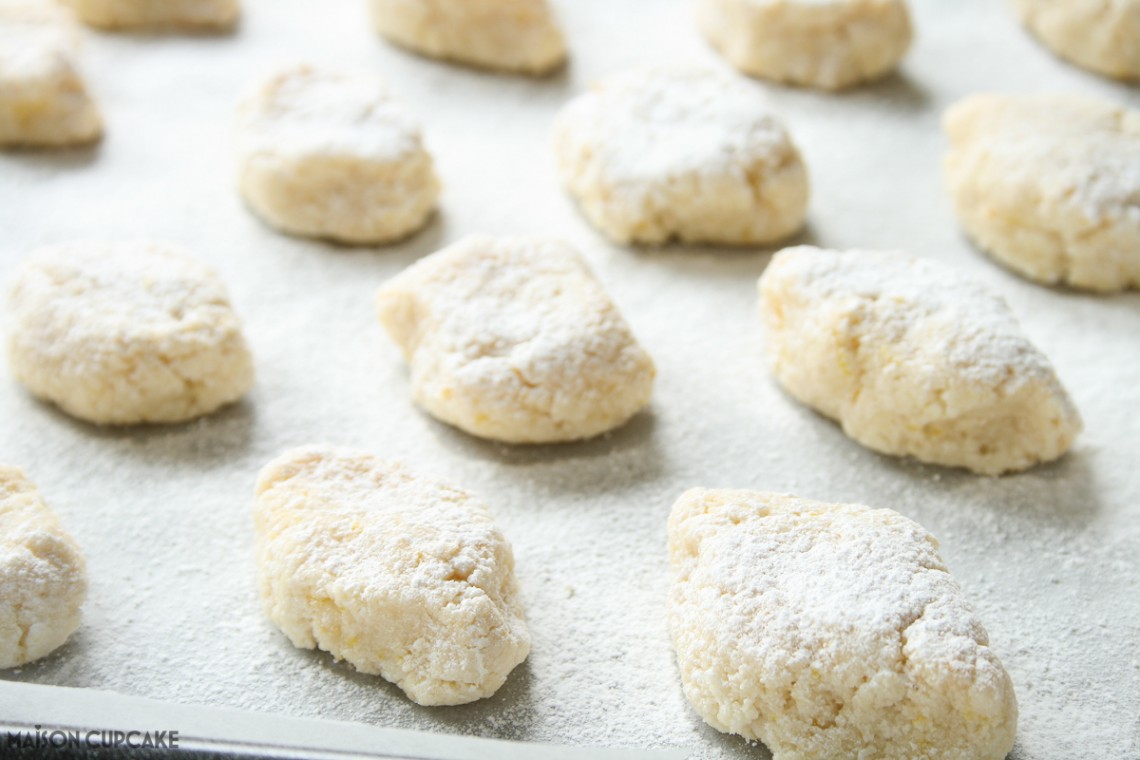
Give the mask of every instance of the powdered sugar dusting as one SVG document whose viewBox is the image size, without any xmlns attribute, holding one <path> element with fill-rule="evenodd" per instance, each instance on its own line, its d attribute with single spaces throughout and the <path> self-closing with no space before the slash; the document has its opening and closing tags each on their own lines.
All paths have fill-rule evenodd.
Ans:
<svg viewBox="0 0 1140 760">
<path fill-rule="evenodd" d="M 608 181 L 617 185 L 663 182 L 674 176 L 689 173 L 714 175 L 762 163 L 780 165 L 793 151 L 784 127 L 772 113 L 761 91 L 728 75 L 711 70 L 679 67 L 658 67 L 621 72 L 601 80 L 594 89 L 571 102 L 560 115 L 557 129 L 562 138 L 599 151 L 595 160 Z"/>
</svg>

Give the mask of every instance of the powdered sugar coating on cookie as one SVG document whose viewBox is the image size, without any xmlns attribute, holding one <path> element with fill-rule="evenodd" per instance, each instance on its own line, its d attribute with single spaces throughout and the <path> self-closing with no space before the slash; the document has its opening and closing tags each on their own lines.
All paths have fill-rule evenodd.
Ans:
<svg viewBox="0 0 1140 760">
<path fill-rule="evenodd" d="M 300 65 L 278 71 L 244 101 L 239 110 L 239 188 L 252 209 L 268 223 L 291 234 L 328 238 L 355 244 L 390 242 L 406 236 L 424 226 L 434 209 L 440 188 L 431 159 L 423 144 L 419 124 L 391 96 L 384 82 L 374 75 L 339 72 Z"/>
<path fill-rule="evenodd" d="M 79 626 L 87 588 L 86 564 L 78 546 L 43 500 L 36 488 L 20 469 L 0 464 L 0 668 L 17 667 L 46 656 L 63 644 Z"/>
<path fill-rule="evenodd" d="M 287 451 L 264 467 L 258 479 L 254 517 L 261 595 L 268 615 L 297 647 L 324 649 L 365 673 L 378 674 L 396 684 L 421 705 L 457 705 L 492 695 L 529 653 L 530 641 L 514 571 L 513 552 L 485 505 L 469 494 L 363 452 L 328 446 L 310 446 Z"/>
<path fill-rule="evenodd" d="M 563 36 L 547 0 L 370 0 L 373 23 L 380 34 L 394 43 L 424 55 L 484 68 L 540 75 L 549 72 L 564 62 L 567 54 Z"/>
<path fill-rule="evenodd" d="M 789 496 L 750 491 L 691 489 L 678 498 L 669 519 L 669 549 L 672 574 L 669 621 L 685 694 L 703 719 L 717 729 L 764 742 L 776 760 L 873 757 L 885 760 L 1000 760 L 1012 749 L 1018 711 L 1011 681 L 989 645 L 987 634 L 939 556 L 937 541 L 917 524 L 892 510 L 816 502 Z"/>
<path fill-rule="evenodd" d="M 1140 287 L 1140 113 L 1097 98 L 1073 95 L 1041 95 L 1009 96 L 988 94 L 971 96 L 949 108 L 943 121 L 951 146 L 944 162 L 946 179 L 960 222 L 977 244 L 1019 274 L 1044 283 L 1107 291 Z"/>
<path fill-rule="evenodd" d="M 790 84 L 837 90 L 876 80 L 894 70 L 909 48 L 912 40 L 912 29 L 906 0 L 698 0 L 698 23 L 706 38 L 735 66 L 744 73 Z"/>
<path fill-rule="evenodd" d="M 629 327 L 579 255 L 566 245 L 548 239 L 470 237 L 413 265 L 381 288 L 377 300 L 379 319 L 409 360 L 414 400 L 434 416 L 477 436 L 515 443 L 557 442 L 588 438 L 620 426 L 649 403 L 655 372 L 654 364 L 635 339 Z"/>
<path fill-rule="evenodd" d="M 73 18 L 66 10 L 47 0 L 0 0 L 0 145 L 61 146 L 88 143 L 102 136 L 102 118 L 78 71 L 76 62 L 77 34 Z"/>
<path fill-rule="evenodd" d="M 608 77 L 561 109 L 554 127 L 555 152 L 563 182 L 593 224 L 617 242 L 659 244 L 672 240 L 730 244 L 767 243 L 794 234 L 804 223 L 809 192 L 806 167 L 782 123 L 772 114 L 761 91 L 731 76 L 703 69 L 655 67 L 628 71 Z"/>
<path fill-rule="evenodd" d="M 1056 459 L 1068 450 L 1081 427 L 1081 419 L 1046 358 L 1026 339 L 1005 302 L 979 284 L 945 266 L 900 253 L 862 251 L 836 252 L 804 246 L 785 250 L 776 255 L 759 282 L 760 306 L 767 350 L 775 377 L 792 396 L 839 422 L 848 436 L 877 451 L 993 475 Z"/>
<path fill-rule="evenodd" d="M 70 243 L 43 249 L 31 255 L 16 274 L 10 295 L 11 331 L 9 346 L 11 368 L 16 378 L 35 395 L 53 403 L 75 417 L 101 424 L 179 422 L 207 414 L 242 397 L 254 382 L 252 360 L 224 285 L 213 271 L 182 250 L 165 244 L 144 242 L 108 243 L 91 241 Z"/>
</svg>

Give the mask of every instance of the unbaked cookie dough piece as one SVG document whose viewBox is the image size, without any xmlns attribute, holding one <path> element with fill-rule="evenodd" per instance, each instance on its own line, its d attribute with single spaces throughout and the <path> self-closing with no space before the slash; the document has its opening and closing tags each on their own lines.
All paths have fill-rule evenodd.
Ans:
<svg viewBox="0 0 1140 760">
<path fill-rule="evenodd" d="M 66 10 L 47 0 L 0 0 L 0 146 L 25 146 L 48 147 L 84 144 L 98 139 L 102 133 L 102 119 L 77 70 L 75 56 L 77 37 L 74 21 Z"/>
<path fill-rule="evenodd" d="M 154 28 L 179 28 L 213 30 L 231 28 L 240 16 L 240 6 L 238 0 L 62 0 L 71 6 L 82 21 L 91 26 L 108 29 Z"/>
<path fill-rule="evenodd" d="M 326 446 L 312 446 L 289 450 L 263 468 L 257 485 L 254 518 L 261 595 L 268 615 L 298 648 L 325 650 L 364 673 L 377 674 L 399 686 L 412 700 L 424 706 L 462 704 L 492 695 L 529 653 L 530 640 L 515 574 L 512 550 L 484 504 L 469 494 L 363 452 Z"/>
<path fill-rule="evenodd" d="M 909 48 L 913 36 L 906 0 L 698 0 L 698 22 L 707 39 L 735 66 L 744 73 L 790 84 L 833 90 L 838 90 L 878 79 L 894 70 Z"/>
<path fill-rule="evenodd" d="M 587 439 L 621 426 L 649 403 L 655 374 L 654 364 L 578 253 L 560 242 L 542 239 L 469 237 L 416 263 L 382 287 L 376 299 L 380 321 L 409 361 L 414 401 L 434 416 L 475 436 L 512 443 L 546 443 Z"/>
<path fill-rule="evenodd" d="M 254 382 L 251 357 L 223 283 L 213 271 L 176 247 L 158 243 L 74 242 L 43 249 L 30 256 L 16 275 L 10 298 L 9 362 L 14 375 L 30 392 L 78 418 L 100 424 L 165 423 L 182 421 L 205 415 L 242 397 Z"/>
<path fill-rule="evenodd" d="M 781 122 L 772 114 L 761 91 L 735 77 L 708 70 L 664 67 L 635 69 L 610 76 L 565 106 L 557 117 L 554 132 L 555 151 L 563 183 L 579 203 L 585 216 L 604 233 L 619 243 L 661 244 L 670 241 L 738 245 L 771 243 L 792 235 L 804 224 L 809 193 L 808 174 L 799 153 Z"/>
<path fill-rule="evenodd" d="M 1012 0 L 1017 12 L 1028 29 L 1058 55 L 1089 70 L 1118 79 L 1140 79 L 1140 0 Z"/>
<path fill-rule="evenodd" d="M 375 75 L 334 72 L 301 65 L 280 70 L 243 103 L 239 111 L 239 188 L 250 207 L 268 223 L 289 234 L 326 238 L 352 244 L 384 243 L 398 240 L 420 229 L 434 211 L 440 188 L 417 122 L 391 97 L 384 82 Z"/>
<path fill-rule="evenodd" d="M 1001 760 L 1012 749 L 1018 710 L 1010 678 L 989 646 L 988 635 L 943 563 L 936 540 L 919 525 L 892 510 L 816 502 L 789 496 L 750 491 L 691 489 L 673 507 L 668 526 L 672 580 L 669 620 L 684 692 L 700 716 L 715 729 L 765 743 L 776 760 L 816 760 L 824 758 L 874 758 L 878 760 Z"/>
<path fill-rule="evenodd" d="M 1081 419 L 1046 358 L 1024 336 L 1006 303 L 976 282 L 943 265 L 899 253 L 862 251 L 836 252 L 804 246 L 777 253 L 759 282 L 760 309 L 773 374 L 790 395 L 840 423 L 846 434 L 875 451 L 992 475 L 1018 470 L 1058 458 L 1067 451 L 1081 428 Z"/>
<path fill-rule="evenodd" d="M 81 620 L 81 607 L 87 591 L 86 565 L 78 546 L 43 500 L 36 488 L 18 468 L 0 465 L 0 668 L 17 667 L 45 656 L 63 644 L 78 627 Z"/>
<path fill-rule="evenodd" d="M 1091 97 L 1071 95 L 1006 96 L 989 94 L 972 96 L 950 107 L 943 122 L 951 145 L 944 162 L 945 176 L 960 222 L 974 241 L 999 261 L 1023 276 L 1041 282 L 1109 292 L 1140 287 L 1140 112 Z"/>
<path fill-rule="evenodd" d="M 561 31 L 546 0 L 371 0 L 372 18 L 378 32 L 391 42 L 424 55 L 485 68 L 538 75 L 549 72 L 563 63 L 566 57 L 566 49 Z"/>
</svg>

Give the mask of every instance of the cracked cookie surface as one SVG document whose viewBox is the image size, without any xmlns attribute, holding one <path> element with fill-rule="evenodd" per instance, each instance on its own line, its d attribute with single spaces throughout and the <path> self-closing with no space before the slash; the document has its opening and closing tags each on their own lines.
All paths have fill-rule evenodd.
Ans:
<svg viewBox="0 0 1140 760">
<path fill-rule="evenodd" d="M 391 95 L 382 79 L 370 73 L 346 72 L 300 65 L 285 67 L 266 79 L 238 108 L 238 188 L 251 209 L 266 222 L 289 234 L 331 239 L 350 244 L 388 243 L 404 238 L 423 227 L 434 212 L 440 189 L 431 156 L 424 145 L 419 124 Z"/>
<path fill-rule="evenodd" d="M 43 500 L 35 486 L 20 469 L 0 464 L 0 668 L 17 667 L 46 656 L 64 643 L 79 626 L 87 587 L 86 565 L 78 546 Z"/>
<path fill-rule="evenodd" d="M 684 691 L 697 713 L 714 728 L 765 743 L 776 760 L 873 757 L 883 760 L 1001 760 L 1013 746 L 1018 715 L 1010 678 L 988 644 L 987 634 L 940 558 L 937 541 L 914 522 L 889 509 L 817 502 L 790 496 L 750 491 L 693 489 L 679 497 L 668 520 L 671 575 L 669 621 Z"/>
<path fill-rule="evenodd" d="M 772 112 L 762 91 L 740 78 L 710 70 L 679 67 L 646 67 L 610 75 L 563 107 L 556 119 L 552 138 L 562 181 L 590 223 L 617 242 L 656 245 L 673 241 L 735 245 L 768 243 L 789 237 L 804 225 L 810 189 L 807 169 L 785 126 Z"/>
<path fill-rule="evenodd" d="M 986 94 L 968 97 L 948 109 L 943 122 L 951 147 L 944 160 L 945 177 L 960 223 L 974 241 L 997 260 L 1019 274 L 1036 281 L 1102 291 L 1140 288 L 1140 112 L 1095 97 L 1071 95 L 1036 95 L 1014 96 Z"/>
<path fill-rule="evenodd" d="M 413 397 L 428 413 L 473 435 L 513 443 L 557 442 L 589 438 L 620 426 L 649 403 L 656 367 L 579 254 L 564 243 L 545 239 L 472 236 L 458 242 L 414 264 L 382 287 L 376 300 L 380 321 L 405 354 L 410 366 Z"/>
<path fill-rule="evenodd" d="M 145 242 L 110 243 L 92 241 L 70 243 L 42 249 L 29 256 L 14 277 L 9 300 L 10 322 L 9 351 L 11 372 L 30 392 L 78 418 L 100 424 L 167 423 L 187 420 L 209 413 L 242 397 L 253 383 L 252 359 L 223 283 L 212 270 L 178 248 L 161 243 Z"/>
<path fill-rule="evenodd" d="M 861 251 L 838 252 L 803 246 L 778 252 L 759 281 L 760 311 L 772 373 L 790 395 L 840 423 L 846 434 L 876 451 L 992 475 L 1019 470 L 1062 456 L 1081 429 L 1080 417 L 1047 359 L 1024 335 L 1005 302 L 972 279 L 942 265 L 900 253 Z"/>
<path fill-rule="evenodd" d="M 262 468 L 257 486 L 254 519 L 261 596 L 268 616 L 297 647 L 327 651 L 365 673 L 377 674 L 399 686 L 413 700 L 422 705 L 459 705 L 492 695 L 529 653 L 530 644 L 510 546 L 483 503 L 468 493 L 360 451 L 321 445 L 289 450 Z"/>
</svg>

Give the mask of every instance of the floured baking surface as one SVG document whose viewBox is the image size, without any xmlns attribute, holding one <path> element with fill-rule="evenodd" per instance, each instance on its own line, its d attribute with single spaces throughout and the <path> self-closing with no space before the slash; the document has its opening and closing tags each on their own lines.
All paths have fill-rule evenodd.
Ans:
<svg viewBox="0 0 1140 760">
<path fill-rule="evenodd" d="M 838 421 L 847 434 L 875 450 L 993 475 L 1054 460 L 1067 451 L 1082 427 L 1081 418 L 1046 357 L 1025 337 L 1008 306 L 978 282 L 950 268 L 903 253 L 854 250 L 843 252 L 800 246 L 778 252 L 758 283 L 766 347 L 774 376 L 792 396 Z"/>
<path fill-rule="evenodd" d="M 698 25 L 708 41 L 742 72 L 784 83 L 830 90 L 839 90 L 873 81 L 892 72 L 909 49 L 913 35 L 907 0 L 698 0 L 697 9 Z"/>
<path fill-rule="evenodd" d="M 571 65 L 552 79 L 495 76 L 406 54 L 373 34 L 362 4 L 348 0 L 249 0 L 233 37 L 88 35 L 83 57 L 109 122 L 108 141 L 85 151 L 0 154 L 0 280 L 11 278 L 27 250 L 91 235 L 146 236 L 179 242 L 218 272 L 229 288 L 257 363 L 257 383 L 243 402 L 199 422 L 171 427 L 93 430 L 28 399 L 0 360 L 0 459 L 25 467 L 87 556 L 92 583 L 81 629 L 57 653 L 4 678 L 115 690 L 153 698 L 434 731 L 593 746 L 690 747 L 693 760 L 767 760 L 765 749 L 707 726 L 684 698 L 666 623 L 669 575 L 665 518 L 678 494 L 695 485 L 800 493 L 822 501 L 890 506 L 938 536 L 942 556 L 984 625 L 1015 686 L 1021 716 L 1012 760 L 1134 757 L 1140 701 L 1140 532 L 1135 443 L 1140 433 L 1140 369 L 1135 362 L 1140 293 L 1096 297 L 1042 287 L 997 267 L 964 239 L 943 185 L 941 114 L 970 92 L 1086 92 L 1140 108 L 1140 92 L 1058 61 L 1026 34 L 1007 4 L 990 0 L 913 0 L 918 40 L 896 77 L 834 97 L 748 80 L 786 121 L 812 172 L 812 212 L 802 242 L 835 249 L 908 250 L 979 279 L 1009 303 L 1027 337 L 1050 359 L 1086 423 L 1071 452 L 1055 463 L 997 479 L 875 454 L 781 391 L 766 367 L 755 286 L 773 251 L 694 248 L 629 250 L 606 243 L 561 189 L 550 146 L 550 127 L 561 105 L 611 72 L 664 62 L 725 66 L 695 30 L 690 0 L 561 0 L 555 5 L 575 53 Z M 256 473 L 283 449 L 328 440 L 406 463 L 480 496 L 511 543 L 533 651 L 493 697 L 447 709 L 417 707 L 395 686 L 318 651 L 297 650 L 265 616 L 259 599 L 250 511 Z M 652 405 L 627 425 L 589 442 L 551 446 L 504 446 L 477 439 L 431 418 L 409 400 L 409 369 L 376 320 L 375 291 L 414 262 L 470 234 L 558 236 L 580 252 L 657 366 Z M 379 72 L 422 123 L 444 188 L 438 214 L 419 235 L 391 247 L 349 249 L 273 233 L 247 211 L 233 187 L 234 104 L 266 68 L 299 57 L 324 65 Z"/>
<path fill-rule="evenodd" d="M 82 606 L 87 590 L 86 566 L 77 544 L 46 504 L 34 485 L 20 469 L 0 463 L 0 669 L 16 667 L 46 656 L 64 643 L 80 624 Z"/>
<path fill-rule="evenodd" d="M 181 249 L 164 243 L 80 241 L 43 248 L 30 254 L 12 280 L 8 301 L 11 327 L 8 337 L 8 357 L 14 377 L 36 396 L 53 403 L 75 417 L 99 424 L 176 423 L 210 413 L 243 397 L 253 382 L 252 358 L 226 290 L 216 273 Z"/>
<path fill-rule="evenodd" d="M 1006 96 L 985 93 L 960 100 L 945 113 L 944 126 L 951 145 L 944 162 L 947 183 L 961 223 L 978 244 L 1011 269 L 1042 283 L 1109 291 L 1140 287 L 1140 111 L 1098 98 L 1074 95 Z"/>
<path fill-rule="evenodd" d="M 318 445 L 289 450 L 262 468 L 258 481 L 254 514 L 261 595 L 267 613 L 297 647 L 324 649 L 365 673 L 383 675 L 421 705 L 458 705 L 493 695 L 528 653 L 530 645 L 510 547 L 485 506 L 468 493 L 357 450 Z"/>
<path fill-rule="evenodd" d="M 1013 6 L 1028 29 L 1058 55 L 1092 71 L 1116 78 L 1134 80 L 1140 79 L 1140 0 L 1013 0 Z"/>
<path fill-rule="evenodd" d="M 223 30 L 230 28 L 236 23 L 241 11 L 239 0 L 60 0 L 72 8 L 83 22 L 92 26 L 107 29 L 158 29 Z"/>
<path fill-rule="evenodd" d="M 58 147 L 92 142 L 102 135 L 102 117 L 79 71 L 77 29 L 71 14 L 50 0 L 0 0 L 0 146 Z"/>
<path fill-rule="evenodd" d="M 656 367 L 579 254 L 564 243 L 548 239 L 471 236 L 419 262 L 383 286 L 376 299 L 381 323 L 404 353 L 410 365 L 414 401 L 435 416 L 476 436 L 512 443 L 550 443 L 590 438 L 621 426 L 649 403 Z"/>
<path fill-rule="evenodd" d="M 808 171 L 789 133 L 760 91 L 729 75 L 711 69 L 659 66 L 629 70 L 609 75 L 569 103 L 557 114 L 553 136 L 555 155 L 565 188 L 579 203 L 584 215 L 604 233 L 618 243 L 659 244 L 674 241 L 739 245 L 768 243 L 788 237 L 803 226 L 809 194 Z"/>
<path fill-rule="evenodd" d="M 919 525 L 893 510 L 821 502 L 764 492 L 694 488 L 681 495 L 669 516 L 669 546 L 672 575 L 669 622 L 685 693 L 697 712 L 716 729 L 764 742 L 777 760 L 873 756 L 885 760 L 1003 760 L 1013 745 L 1018 710 L 1011 681 L 989 643 L 987 633 L 940 558 L 937 541 Z"/>
<path fill-rule="evenodd" d="M 372 22 L 378 32 L 393 43 L 424 55 L 482 68 L 539 75 L 549 72 L 565 62 L 567 51 L 562 32 L 548 0 L 369 0 Z"/>
<path fill-rule="evenodd" d="M 383 80 L 370 72 L 344 72 L 301 64 L 281 68 L 244 99 L 238 110 L 238 187 L 251 209 L 273 226 L 292 234 L 326 238 L 353 244 L 384 243 L 405 237 L 422 227 L 434 210 L 440 186 L 416 120 L 391 95 Z"/>
</svg>

